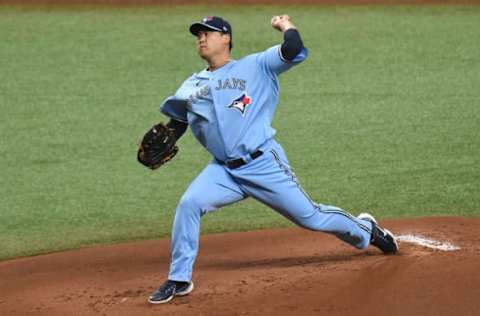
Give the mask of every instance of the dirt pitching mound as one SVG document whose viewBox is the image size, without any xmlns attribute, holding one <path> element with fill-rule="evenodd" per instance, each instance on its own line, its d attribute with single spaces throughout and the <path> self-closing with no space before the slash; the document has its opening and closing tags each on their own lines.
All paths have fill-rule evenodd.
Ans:
<svg viewBox="0 0 480 316">
<path fill-rule="evenodd" d="M 387 257 L 374 248 L 364 251 L 355 250 L 331 236 L 295 228 L 212 235 L 203 236 L 194 275 L 195 289 L 189 296 L 178 298 L 167 304 L 150 306 L 146 301 L 149 294 L 165 279 L 168 268 L 168 240 L 149 241 L 77 250 L 9 261 L 0 262 L 0 315 L 7 315 L 195 315 L 375 315 L 382 313 L 389 315 L 478 315 L 480 308 L 480 220 L 455 217 L 444 217 L 389 221 L 381 223 L 401 237 L 400 254 Z"/>
</svg>

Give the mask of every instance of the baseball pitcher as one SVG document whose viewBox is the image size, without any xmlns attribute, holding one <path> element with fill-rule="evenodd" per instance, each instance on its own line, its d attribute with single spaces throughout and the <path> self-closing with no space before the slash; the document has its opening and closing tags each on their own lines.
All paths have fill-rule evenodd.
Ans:
<svg viewBox="0 0 480 316">
<path fill-rule="evenodd" d="M 198 142 L 212 155 L 212 160 L 190 185 L 181 198 L 176 209 L 171 239 L 171 259 L 168 279 L 147 300 L 153 304 L 166 303 L 175 297 L 189 294 L 193 289 L 192 275 L 194 262 L 198 251 L 201 217 L 221 207 L 252 197 L 268 206 L 296 224 L 307 229 L 333 234 L 345 242 L 359 249 L 366 249 L 370 244 L 378 247 L 384 254 L 395 254 L 399 249 L 393 234 L 379 226 L 372 215 L 364 213 L 356 217 L 338 207 L 314 203 L 303 190 L 291 168 L 285 152 L 275 138 L 275 131 L 271 126 L 279 99 L 279 85 L 278 76 L 301 63 L 307 58 L 308 52 L 304 46 L 299 32 L 286 14 L 271 18 L 271 26 L 283 34 L 283 43 L 235 61 L 229 56 L 233 45 L 232 27 L 228 22 L 220 17 L 208 16 L 190 26 L 189 30 L 196 38 L 196 48 L 199 56 L 206 61 L 208 67 L 185 80 L 176 92 L 162 103 L 160 111 L 171 119 L 166 125 L 157 124 L 146 134 L 138 152 L 138 160 L 149 168 L 156 169 L 175 155 L 178 149 L 175 144 L 189 126 Z"/>
</svg>

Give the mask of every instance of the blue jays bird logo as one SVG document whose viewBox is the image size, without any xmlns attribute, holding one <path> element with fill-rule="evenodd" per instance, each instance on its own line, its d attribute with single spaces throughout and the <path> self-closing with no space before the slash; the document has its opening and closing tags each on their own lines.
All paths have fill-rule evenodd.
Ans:
<svg viewBox="0 0 480 316">
<path fill-rule="evenodd" d="M 228 108 L 232 108 L 237 110 L 241 112 L 242 116 L 244 117 L 247 106 L 251 104 L 252 102 L 251 98 L 248 95 L 244 94 L 243 95 L 233 101 L 228 107 Z"/>
</svg>

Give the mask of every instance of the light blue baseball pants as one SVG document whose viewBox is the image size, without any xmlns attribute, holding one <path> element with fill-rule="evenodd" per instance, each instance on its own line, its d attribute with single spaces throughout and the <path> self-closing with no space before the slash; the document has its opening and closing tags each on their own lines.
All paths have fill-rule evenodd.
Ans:
<svg viewBox="0 0 480 316">
<path fill-rule="evenodd" d="M 284 151 L 277 142 L 271 141 L 270 145 L 263 155 L 243 166 L 233 170 L 213 160 L 191 184 L 182 197 L 177 207 L 173 225 L 171 244 L 171 259 L 168 279 L 178 281 L 191 281 L 194 262 L 198 252 L 200 229 L 200 217 L 210 212 L 248 197 L 252 197 L 272 208 L 296 224 L 307 229 L 333 234 L 342 240 L 359 249 L 368 248 L 371 232 L 371 223 L 357 218 L 337 207 L 314 203 L 302 189 L 290 167 Z"/>
</svg>

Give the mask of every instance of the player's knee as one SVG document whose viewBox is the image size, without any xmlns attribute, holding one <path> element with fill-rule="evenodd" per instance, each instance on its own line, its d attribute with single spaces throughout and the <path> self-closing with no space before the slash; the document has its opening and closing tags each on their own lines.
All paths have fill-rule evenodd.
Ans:
<svg viewBox="0 0 480 316">
<path fill-rule="evenodd" d="M 208 207 L 203 199 L 199 196 L 198 196 L 191 194 L 186 193 L 182 197 L 177 208 L 177 212 L 184 212 L 189 213 L 193 215 L 202 215 L 206 212 L 208 211 Z"/>
<path fill-rule="evenodd" d="M 178 209 L 185 210 L 191 210 L 198 209 L 200 204 L 198 200 L 193 195 L 189 194 L 184 194 L 180 200 L 178 207 Z"/>
</svg>

